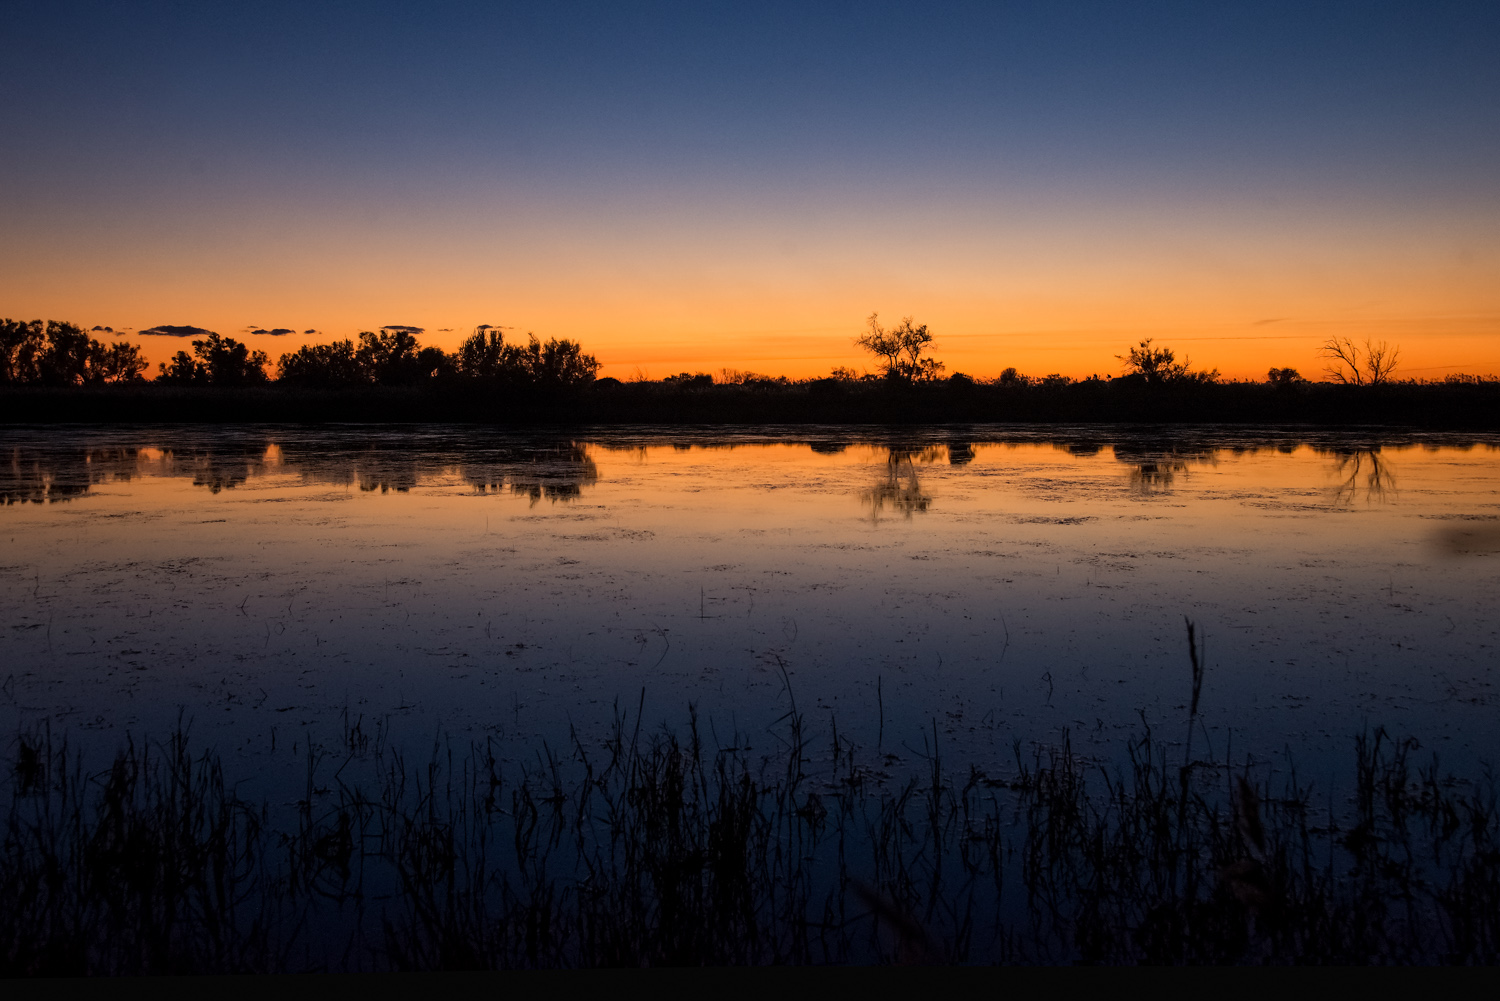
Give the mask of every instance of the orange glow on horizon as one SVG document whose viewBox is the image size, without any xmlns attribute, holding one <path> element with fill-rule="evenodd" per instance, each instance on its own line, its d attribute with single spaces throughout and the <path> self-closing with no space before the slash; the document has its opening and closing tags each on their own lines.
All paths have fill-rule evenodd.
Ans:
<svg viewBox="0 0 1500 1001">
<path fill-rule="evenodd" d="M 990 379 L 1009 366 L 1033 377 L 1056 373 L 1076 378 L 1119 374 L 1118 356 L 1147 336 L 1190 360 L 1194 368 L 1217 368 L 1226 379 L 1262 379 L 1269 367 L 1293 366 L 1309 379 L 1321 379 L 1325 363 L 1318 349 L 1332 335 L 1386 342 L 1401 349 L 1397 378 L 1437 379 L 1452 373 L 1495 375 L 1500 369 L 1500 313 L 1426 317 L 1274 319 L 1253 323 L 1124 320 L 1096 326 L 1013 325 L 1001 329 L 981 318 L 952 317 L 936 310 L 911 314 L 935 331 L 934 357 L 945 363 L 946 371 Z M 601 377 L 659 379 L 682 371 L 718 374 L 725 368 L 796 379 L 826 376 L 836 366 L 875 372 L 875 361 L 853 344 L 863 317 L 844 324 L 786 328 L 739 328 L 620 329 L 601 335 L 602 322 L 562 314 L 549 323 L 505 328 L 507 341 L 524 343 L 527 334 L 575 339 L 602 361 Z M 272 361 L 306 343 L 326 343 L 381 326 L 375 323 L 325 323 L 316 336 L 252 336 L 225 323 L 210 327 L 266 352 Z M 179 350 L 191 350 L 191 338 L 142 337 L 132 332 L 93 335 L 102 339 L 127 339 L 142 346 L 154 375 L 157 365 Z M 473 327 L 428 328 L 421 341 L 453 351 Z M 75 314 L 53 312 L 46 317 L 74 319 Z M 900 319 L 892 312 L 882 314 L 882 321 Z"/>
<path fill-rule="evenodd" d="M 1117 356 L 1146 336 L 1229 378 L 1262 379 L 1270 366 L 1290 366 L 1318 379 L 1324 366 L 1317 347 L 1331 335 L 1384 340 L 1401 348 L 1397 378 L 1500 373 L 1500 243 L 1489 206 L 1389 209 L 1378 219 L 1344 209 L 1137 205 L 1016 209 L 999 204 L 909 206 L 875 222 L 854 196 L 809 222 L 809 206 L 782 207 L 759 218 L 754 203 L 614 208 L 603 214 L 477 204 L 378 224 L 279 206 L 242 243 L 207 243 L 204 232 L 239 222 L 248 208 L 221 208 L 185 246 L 163 239 L 123 256 L 106 239 L 86 240 L 67 226 L 34 245 L 0 248 L 0 272 L 8 276 L 0 314 L 138 329 L 160 324 L 193 324 L 241 339 L 275 358 L 307 341 L 326 342 L 392 323 L 424 327 L 423 342 L 451 350 L 478 323 L 501 324 L 512 341 L 527 334 L 578 340 L 616 379 L 735 369 L 799 378 L 823 376 L 836 366 L 873 367 L 852 342 L 873 310 L 892 323 L 907 315 L 929 325 L 946 370 L 986 378 L 1012 366 L 1025 374 L 1082 377 L 1120 372 Z M 129 334 L 155 366 L 189 341 Z M 256 327 L 320 331 L 315 336 L 247 336 Z M 506 241 L 487 235 L 501 220 L 512 227 Z"/>
</svg>

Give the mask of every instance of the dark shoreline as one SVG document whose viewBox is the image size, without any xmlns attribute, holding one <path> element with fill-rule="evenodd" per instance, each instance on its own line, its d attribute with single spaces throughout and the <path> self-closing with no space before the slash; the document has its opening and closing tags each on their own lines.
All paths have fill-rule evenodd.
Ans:
<svg viewBox="0 0 1500 1001">
<path fill-rule="evenodd" d="M 1402 383 L 1362 387 L 1318 383 L 1276 386 L 1259 383 L 1151 385 L 1126 379 L 1021 385 L 987 384 L 949 381 L 911 386 L 819 380 L 809 382 L 695 386 L 605 381 L 573 390 L 549 391 L 532 387 L 454 379 L 407 387 L 372 386 L 322 389 L 286 386 L 208 387 L 137 384 L 72 387 L 7 387 L 0 390 L 0 424 L 329 423 L 478 423 L 525 427 L 543 426 L 838 424 L 909 425 L 951 423 L 1235 424 L 1253 426 L 1305 425 L 1323 428 L 1350 425 L 1455 430 L 1500 430 L 1500 382 Z"/>
</svg>

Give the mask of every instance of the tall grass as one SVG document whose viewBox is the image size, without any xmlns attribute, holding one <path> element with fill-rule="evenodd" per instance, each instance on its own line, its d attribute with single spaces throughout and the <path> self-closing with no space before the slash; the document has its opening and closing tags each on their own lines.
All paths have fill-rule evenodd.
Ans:
<svg viewBox="0 0 1500 1001">
<path fill-rule="evenodd" d="M 574 738 L 564 752 L 540 745 L 526 764 L 503 764 L 489 742 L 412 759 L 353 724 L 335 756 L 307 752 L 305 793 L 283 820 L 237 796 L 212 750 L 193 751 L 182 729 L 161 744 L 128 742 L 105 771 L 92 771 L 47 731 L 18 735 L 11 748 L 0 874 L 0 971 L 12 975 L 333 969 L 410 970 L 621 965 L 872 963 L 1492 963 L 1500 950 L 1500 859 L 1492 778 L 1469 783 L 1414 764 L 1417 744 L 1376 731 L 1355 739 L 1347 789 L 1315 791 L 1290 768 L 1190 756 L 1179 761 L 1144 719 L 1117 768 L 1083 761 L 1065 734 L 1051 747 L 1016 752 L 1004 775 L 948 767 L 932 742 L 919 774 L 892 781 L 835 731 L 812 740 L 795 710 L 781 721 L 771 753 L 752 753 L 744 739 L 709 743 L 693 711 L 683 731 L 642 732 L 639 713 L 618 712 L 605 740 Z"/>
</svg>

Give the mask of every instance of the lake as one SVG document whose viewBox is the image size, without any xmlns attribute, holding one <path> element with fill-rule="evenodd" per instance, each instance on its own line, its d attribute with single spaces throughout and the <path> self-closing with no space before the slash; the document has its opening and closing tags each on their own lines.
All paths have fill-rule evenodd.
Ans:
<svg viewBox="0 0 1500 1001">
<path fill-rule="evenodd" d="M 1500 436 L 1221 428 L 1000 427 L 710 429 L 616 428 L 547 433 L 471 427 L 118 427 L 9 428 L 0 433 L 0 657 L 11 728 L 45 725 L 85 745 L 168 731 L 181 717 L 227 753 L 258 754 L 267 734 L 330 734 L 354 718 L 383 721 L 391 740 L 489 736 L 522 749 L 603 729 L 618 704 L 670 725 L 693 703 L 719 736 L 762 733 L 790 707 L 899 763 L 939 748 L 960 759 L 1001 768 L 1022 743 L 1071 739 L 1107 757 L 1121 735 L 1187 717 L 1191 671 L 1185 618 L 1194 622 L 1205 667 L 1200 710 L 1209 739 L 1255 755 L 1344 760 L 1351 735 L 1378 726 L 1417 737 L 1455 767 L 1494 757 L 1500 561 Z"/>
</svg>

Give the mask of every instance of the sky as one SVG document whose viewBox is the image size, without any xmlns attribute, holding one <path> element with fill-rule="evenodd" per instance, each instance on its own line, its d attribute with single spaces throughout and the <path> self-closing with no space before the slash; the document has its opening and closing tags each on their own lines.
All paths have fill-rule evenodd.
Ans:
<svg viewBox="0 0 1500 1001">
<path fill-rule="evenodd" d="M 1117 373 L 1127 346 L 1147 336 L 1231 377 L 1260 377 L 1272 365 L 1319 373 L 1318 345 L 1333 335 L 1399 344 L 1402 376 L 1500 373 L 1500 4 L 1489 2 L 883 3 L 81 3 L 5 0 L 0 23 L 0 316 L 61 319 L 124 330 L 158 361 L 187 343 L 136 332 L 160 325 L 196 325 L 241 338 L 272 354 L 393 324 L 426 327 L 424 341 L 451 348 L 478 323 L 581 341 L 616 378 L 732 368 L 802 377 L 871 364 L 852 343 L 870 313 L 928 324 L 950 372 Z"/>
</svg>

